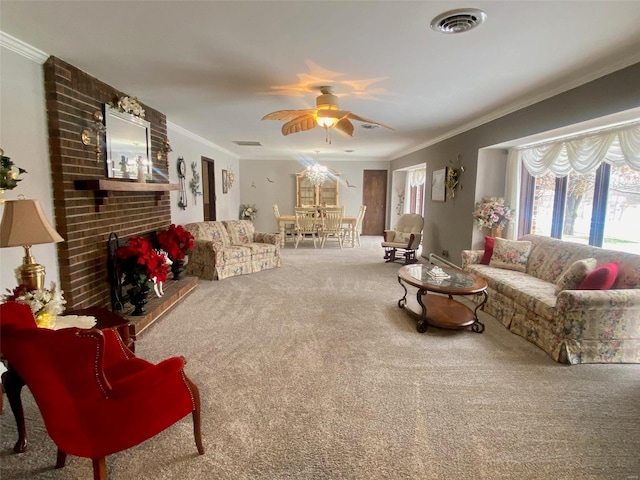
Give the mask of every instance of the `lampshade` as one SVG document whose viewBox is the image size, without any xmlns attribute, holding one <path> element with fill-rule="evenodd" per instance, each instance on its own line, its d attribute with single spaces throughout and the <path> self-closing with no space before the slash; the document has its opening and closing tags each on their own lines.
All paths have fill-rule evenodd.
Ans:
<svg viewBox="0 0 640 480">
<path fill-rule="evenodd" d="M 52 226 L 47 219 L 38 201 L 34 200 L 25 199 L 23 200 L 11 200 L 5 202 L 2 220 L 0 227 L 0 247 L 7 247 L 33 245 L 65 241 Z"/>
<path fill-rule="evenodd" d="M 64 241 L 48 221 L 38 201 L 23 199 L 22 200 L 5 201 L 3 215 L 0 227 L 0 247 L 8 247 L 21 246 L 26 250 L 22 265 L 19 270 L 20 283 L 26 286 L 28 290 L 36 290 L 44 288 L 45 267 L 36 263 L 31 253 L 31 245 L 53 243 Z"/>
</svg>

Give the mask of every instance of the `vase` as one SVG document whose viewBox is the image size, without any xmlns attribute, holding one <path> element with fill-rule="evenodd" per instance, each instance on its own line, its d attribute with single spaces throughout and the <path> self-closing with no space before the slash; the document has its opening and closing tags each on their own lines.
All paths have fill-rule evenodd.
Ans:
<svg viewBox="0 0 640 480">
<path fill-rule="evenodd" d="M 503 227 L 499 226 L 494 226 L 493 228 L 492 226 L 491 233 L 492 237 L 496 237 L 503 238 Z"/>
<path fill-rule="evenodd" d="M 185 264 L 184 260 L 174 260 L 171 266 L 172 276 L 173 280 L 180 280 L 183 272 L 184 270 Z"/>
<path fill-rule="evenodd" d="M 134 310 L 132 313 L 133 316 L 140 316 L 145 314 L 146 310 L 145 306 L 148 302 L 148 298 L 149 289 L 144 289 L 133 288 L 128 290 L 129 298 L 130 303 L 134 306 Z"/>
</svg>

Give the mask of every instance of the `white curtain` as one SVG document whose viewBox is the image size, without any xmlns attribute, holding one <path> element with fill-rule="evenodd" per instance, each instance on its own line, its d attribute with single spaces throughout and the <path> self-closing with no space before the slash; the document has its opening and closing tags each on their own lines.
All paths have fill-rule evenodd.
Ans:
<svg viewBox="0 0 640 480">
<path fill-rule="evenodd" d="M 515 240 L 517 236 L 517 232 L 519 221 L 519 208 L 518 210 L 521 188 L 520 184 L 521 172 L 521 163 L 518 158 L 518 152 L 515 150 L 511 150 L 508 155 L 507 161 L 505 183 L 505 203 L 511 207 L 513 212 L 513 220 L 508 226 L 504 234 L 506 238 Z"/>
<path fill-rule="evenodd" d="M 422 168 L 409 171 L 409 185 L 412 187 L 423 185 L 425 183 L 426 175 L 426 168 Z"/>
<path fill-rule="evenodd" d="M 627 165 L 633 169 L 640 171 L 640 122 L 630 126 L 611 129 L 574 139 L 568 139 L 517 149 L 518 156 L 529 173 L 534 176 L 540 176 L 550 171 L 558 177 L 566 176 L 573 170 L 579 173 L 590 173 L 596 170 L 603 161 L 615 166 Z"/>
</svg>

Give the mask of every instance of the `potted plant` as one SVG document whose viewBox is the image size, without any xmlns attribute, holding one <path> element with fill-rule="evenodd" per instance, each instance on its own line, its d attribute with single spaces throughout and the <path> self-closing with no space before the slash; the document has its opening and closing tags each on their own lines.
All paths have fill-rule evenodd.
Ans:
<svg viewBox="0 0 640 480">
<path fill-rule="evenodd" d="M 174 280 L 178 280 L 184 268 L 188 254 L 194 249 L 194 236 L 181 225 L 171 224 L 168 228 L 157 233 L 157 242 L 161 249 L 165 251 L 172 262 L 171 268 Z"/>
<path fill-rule="evenodd" d="M 166 280 L 168 272 L 167 262 L 164 256 L 153 249 L 150 241 L 138 236 L 132 236 L 125 246 L 119 247 L 116 251 L 116 256 L 119 271 L 123 278 L 122 284 L 129 286 L 127 290 L 130 301 L 135 306 L 133 315 L 144 315 L 148 292 L 153 288 L 154 279 L 160 283 Z"/>
</svg>

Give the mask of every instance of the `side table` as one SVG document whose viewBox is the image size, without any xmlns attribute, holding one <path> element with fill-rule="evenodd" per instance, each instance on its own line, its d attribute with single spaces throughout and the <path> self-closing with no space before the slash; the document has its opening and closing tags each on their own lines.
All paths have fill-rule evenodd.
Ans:
<svg viewBox="0 0 640 480">
<path fill-rule="evenodd" d="M 21 453 L 25 451 L 27 446 L 26 431 L 22 401 L 21 400 L 21 390 L 25 384 L 23 380 L 10 364 L 7 364 L 7 370 L 2 376 L 2 384 L 7 395 L 8 400 L 16 422 L 18 433 L 18 439 L 13 449 L 15 453 Z M 135 344 L 130 335 L 130 326 L 129 322 L 126 318 L 107 309 L 102 307 L 90 307 L 88 308 L 64 312 L 69 315 L 92 316 L 96 318 L 96 324 L 93 328 L 104 329 L 115 329 L 122 339 L 125 345 L 133 352 L 135 348 Z"/>
</svg>

